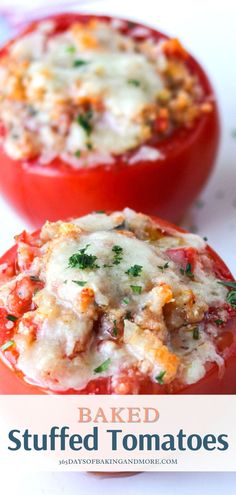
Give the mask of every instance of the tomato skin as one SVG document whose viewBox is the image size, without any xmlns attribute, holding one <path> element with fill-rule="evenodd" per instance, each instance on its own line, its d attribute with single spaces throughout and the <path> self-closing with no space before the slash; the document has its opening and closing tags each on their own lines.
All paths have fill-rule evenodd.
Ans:
<svg viewBox="0 0 236 495">
<path fill-rule="evenodd" d="M 183 248 L 171 248 L 166 251 L 168 257 L 178 265 L 179 265 L 181 270 L 186 270 L 188 265 L 190 265 L 191 269 L 191 271 L 194 271 L 197 255 L 197 251 L 195 248 L 191 247 Z"/>
<path fill-rule="evenodd" d="M 0 186 L 2 193 L 14 207 L 21 214 L 35 226 L 39 226 L 46 220 L 56 220 L 83 215 L 89 212 L 102 209 L 107 210 L 121 209 L 126 206 L 148 214 L 155 214 L 174 222 L 180 221 L 186 210 L 198 195 L 210 174 L 216 157 L 219 141 L 219 116 L 211 85 L 204 71 L 191 55 L 188 60 L 189 67 L 197 75 L 204 90 L 205 95 L 211 99 L 213 108 L 211 112 L 201 115 L 189 129 L 183 128 L 176 131 L 169 137 L 158 143 L 151 145 L 159 150 L 163 158 L 155 161 L 141 161 L 132 165 L 127 164 L 125 154 L 114 157 L 114 165 L 98 165 L 88 169 L 75 170 L 58 158 L 48 165 L 43 166 L 36 162 L 12 160 L 0 146 Z M 81 16 L 77 13 L 54 17 L 57 21 L 59 30 L 63 29 L 76 19 L 85 21 L 98 16 Z M 166 38 L 163 34 L 150 28 L 150 32 L 155 39 Z M 108 22 L 111 18 L 105 17 L 100 18 Z M 0 52 L 0 56 L 5 54 L 6 48 Z M 32 30 L 35 23 L 27 30 Z"/>
<path fill-rule="evenodd" d="M 218 349 L 223 352 L 225 363 L 225 368 L 224 373 L 220 377 L 217 364 L 210 364 L 204 377 L 197 382 L 191 385 L 182 385 L 176 382 L 168 385 L 161 385 L 151 382 L 147 377 L 140 378 L 140 394 L 236 394 L 236 313 L 232 308 L 232 313 L 228 321 L 224 326 L 222 336 L 218 342 Z M 50 392 L 28 383 L 23 378 L 18 372 L 13 371 L 7 362 L 2 355 L 3 361 L 0 357 L 0 394 L 31 394 L 46 394 Z M 111 382 L 110 378 L 100 378 L 90 382 L 84 390 L 77 392 L 73 390 L 69 390 L 63 393 L 64 394 L 111 394 Z M 233 280 L 233 276 L 220 257 L 207 245 L 207 250 L 214 262 L 216 274 L 220 274 L 222 279 Z M 184 230 L 165 221 L 156 217 L 151 217 L 157 224 L 168 232 L 185 232 Z M 14 264 L 16 256 L 16 244 L 0 258 L 0 264 L 5 263 Z M 0 315 L 0 330 L 5 314 Z M 32 235 L 37 238 L 39 231 Z"/>
</svg>

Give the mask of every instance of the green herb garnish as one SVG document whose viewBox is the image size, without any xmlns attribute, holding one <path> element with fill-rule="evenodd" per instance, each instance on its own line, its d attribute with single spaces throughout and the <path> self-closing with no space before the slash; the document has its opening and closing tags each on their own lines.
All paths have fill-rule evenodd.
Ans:
<svg viewBox="0 0 236 495">
<path fill-rule="evenodd" d="M 164 383 L 163 379 L 166 373 L 166 371 L 163 371 L 159 373 L 160 374 L 155 377 L 155 378 L 157 382 L 161 385 L 165 384 Z"/>
<path fill-rule="evenodd" d="M 81 152 L 82 151 L 78 150 L 75 152 L 75 156 L 78 158 L 82 157 L 81 156 Z"/>
<path fill-rule="evenodd" d="M 199 340 L 199 329 L 198 327 L 194 327 L 193 330 L 193 339 L 195 340 Z"/>
<path fill-rule="evenodd" d="M 14 322 L 17 321 L 18 318 L 16 316 L 9 314 L 6 316 L 7 320 Z"/>
<path fill-rule="evenodd" d="M 101 365 L 94 369 L 94 373 L 101 373 L 107 370 L 110 364 L 111 364 L 111 360 L 109 357 L 108 359 L 101 364 Z"/>
<path fill-rule="evenodd" d="M 217 319 L 214 321 L 217 326 L 220 326 L 225 322 L 221 319 Z"/>
<path fill-rule="evenodd" d="M 73 64 L 74 67 L 80 67 L 88 64 L 88 61 L 87 61 L 80 59 L 76 59 Z"/>
<path fill-rule="evenodd" d="M 91 122 L 93 116 L 93 112 L 90 110 L 86 112 L 77 116 L 77 122 L 84 130 L 88 136 L 90 135 L 92 131 L 92 127 Z"/>
<path fill-rule="evenodd" d="M 141 294 L 142 290 L 142 286 L 134 285 L 130 285 L 130 287 L 132 290 L 134 294 Z"/>
<path fill-rule="evenodd" d="M 236 290 L 232 290 L 230 291 L 229 291 L 227 295 L 226 300 L 232 307 L 236 308 Z"/>
<path fill-rule="evenodd" d="M 66 52 L 70 54 L 74 54 L 76 51 L 76 50 L 75 46 L 71 45 L 66 47 Z"/>
<path fill-rule="evenodd" d="M 113 322 L 114 326 L 113 327 L 113 335 L 116 336 L 117 336 L 118 333 L 117 322 L 115 319 Z"/>
<path fill-rule="evenodd" d="M 205 236 L 204 235 L 203 239 L 206 243 L 208 240 L 209 239 Z"/>
<path fill-rule="evenodd" d="M 133 79 L 129 79 L 128 82 L 128 84 L 132 85 L 136 87 L 139 87 L 141 83 L 140 82 L 139 80 Z"/>
<path fill-rule="evenodd" d="M 3 352 L 5 351 L 14 345 L 14 341 L 12 340 L 7 341 L 5 344 L 4 343 L 1 347 L 1 351 Z"/>
<path fill-rule="evenodd" d="M 88 150 L 93 150 L 93 146 L 92 143 L 88 142 L 86 145 Z"/>
<path fill-rule="evenodd" d="M 189 278 L 193 278 L 194 276 L 193 271 L 192 273 L 192 268 L 191 263 L 187 263 L 186 267 L 185 269 L 181 268 L 180 269 L 180 273 L 183 275 L 185 275 L 189 277 Z"/>
<path fill-rule="evenodd" d="M 138 277 L 141 273 L 143 267 L 140 265 L 134 264 L 136 265 L 131 266 L 125 273 L 129 275 L 134 277 Z"/>
<path fill-rule="evenodd" d="M 82 287 L 86 285 L 87 283 L 87 281 L 80 281 L 72 280 L 72 282 Z"/>
<path fill-rule="evenodd" d="M 218 281 L 218 284 L 231 288 L 235 289 L 236 291 L 236 282 L 234 281 Z"/>
<path fill-rule="evenodd" d="M 128 303 L 129 305 L 129 298 L 123 298 L 123 303 L 127 305 Z"/>
<path fill-rule="evenodd" d="M 101 214 L 105 214 L 105 211 L 103 210 L 97 210 L 93 213 Z"/>
<path fill-rule="evenodd" d="M 159 265 L 158 266 L 159 269 L 163 271 L 163 270 L 168 268 L 169 266 L 169 262 L 166 262 L 163 266 Z"/>
<path fill-rule="evenodd" d="M 73 254 L 69 259 L 68 267 L 72 268 L 87 269 L 96 269 L 100 267 L 95 263 L 97 259 L 97 256 L 91 255 L 86 253 L 87 248 L 88 249 L 89 245 L 89 243 L 85 248 L 81 249 L 78 253 Z"/>
<path fill-rule="evenodd" d="M 233 307 L 236 308 L 236 282 L 230 281 L 218 281 L 218 284 L 231 288 L 232 290 L 229 291 L 226 297 L 226 301 Z"/>
<path fill-rule="evenodd" d="M 123 249 L 122 247 L 118 245 L 114 245 L 112 248 L 112 250 L 115 254 L 114 255 L 113 261 L 113 265 L 117 265 L 121 262 L 123 254 Z"/>
</svg>

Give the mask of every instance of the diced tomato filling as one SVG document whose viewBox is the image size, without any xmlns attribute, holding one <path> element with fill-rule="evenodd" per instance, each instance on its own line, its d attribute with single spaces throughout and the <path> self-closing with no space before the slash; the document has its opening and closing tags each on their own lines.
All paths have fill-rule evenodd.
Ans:
<svg viewBox="0 0 236 495">
<path fill-rule="evenodd" d="M 166 253 L 171 260 L 178 265 L 184 270 L 186 270 L 189 264 L 192 272 L 193 272 L 195 268 L 197 260 L 198 254 L 196 249 L 192 247 L 185 247 L 183 248 L 171 248 L 166 251 Z"/>
<path fill-rule="evenodd" d="M 9 313 L 7 312 L 5 308 L 0 308 L 0 348 L 6 341 L 11 340 L 11 339 L 14 334 L 14 330 L 15 322 L 11 321 L 7 317 Z"/>
<path fill-rule="evenodd" d="M 0 137 L 5 137 L 6 133 L 6 130 L 2 122 L 0 120 Z"/>
<path fill-rule="evenodd" d="M 164 44 L 164 51 L 167 57 L 174 57 L 185 60 L 188 59 L 189 56 L 187 52 L 183 47 L 179 40 L 175 38 L 171 39 L 169 39 L 164 41 L 163 46 Z"/>
<path fill-rule="evenodd" d="M 0 270 L 1 281 L 3 282 L 8 279 L 14 277 L 12 276 L 16 275 L 16 264 L 15 259 L 13 262 L 3 263 Z"/>
<path fill-rule="evenodd" d="M 30 246 L 34 247 L 38 247 L 42 244 L 38 237 L 34 236 L 33 236 L 24 230 L 19 235 L 15 236 L 15 240 L 17 244 L 18 243 L 22 242 L 29 245 Z"/>
<path fill-rule="evenodd" d="M 30 279 L 31 278 L 27 276 L 16 282 L 14 287 L 8 296 L 7 301 L 7 307 L 10 313 L 17 317 L 22 316 L 26 312 L 32 309 L 32 298 L 35 292 L 36 287 L 36 283 Z"/>
<path fill-rule="evenodd" d="M 167 109 L 166 108 L 162 108 L 159 112 L 159 114 L 157 118 L 154 123 L 154 130 L 157 132 L 159 132 L 163 133 L 167 131 L 169 124 L 169 113 Z"/>
<path fill-rule="evenodd" d="M 226 324 L 229 318 L 230 319 L 236 316 L 236 310 L 230 305 L 226 303 L 219 308 L 213 307 L 209 308 L 205 316 L 205 319 L 206 323 L 213 323 L 217 322 L 219 324 L 216 326 L 220 326 Z M 222 310 L 226 312 L 227 316 L 225 320 L 223 321 L 220 316 L 218 311 L 222 311 Z M 221 320 L 224 322 L 220 324 Z"/>
</svg>

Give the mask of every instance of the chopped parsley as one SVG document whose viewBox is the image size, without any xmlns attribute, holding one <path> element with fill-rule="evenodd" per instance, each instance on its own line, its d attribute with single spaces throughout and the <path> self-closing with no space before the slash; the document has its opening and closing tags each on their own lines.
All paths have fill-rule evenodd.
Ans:
<svg viewBox="0 0 236 495">
<path fill-rule="evenodd" d="M 100 214 L 105 214 L 105 211 L 103 210 L 96 210 L 95 213 Z"/>
<path fill-rule="evenodd" d="M 92 126 L 91 121 L 93 116 L 93 112 L 90 110 L 86 112 L 82 114 L 82 113 L 77 116 L 77 122 L 84 130 L 89 137 L 92 131 Z"/>
<path fill-rule="evenodd" d="M 122 302 L 127 305 L 128 303 L 129 305 L 129 298 L 123 298 L 123 301 Z"/>
<path fill-rule="evenodd" d="M 123 254 L 123 249 L 122 247 L 118 245 L 114 245 L 112 248 L 112 252 L 114 252 L 113 265 L 117 265 L 121 262 Z"/>
<path fill-rule="evenodd" d="M 220 326 L 225 322 L 221 319 L 217 319 L 214 321 L 217 326 Z"/>
<path fill-rule="evenodd" d="M 70 54 L 74 54 L 76 51 L 76 50 L 75 46 L 71 45 L 66 47 L 66 52 Z"/>
<path fill-rule="evenodd" d="M 185 269 L 181 268 L 180 269 L 180 273 L 183 275 L 185 275 L 189 277 L 189 278 L 193 278 L 194 276 L 193 272 L 192 271 L 192 267 L 191 263 L 187 263 L 187 264 Z"/>
<path fill-rule="evenodd" d="M 88 150 L 93 150 L 93 146 L 92 143 L 88 142 L 86 145 Z"/>
<path fill-rule="evenodd" d="M 168 268 L 169 266 L 169 262 L 166 262 L 165 264 L 161 266 L 162 265 L 158 265 L 158 268 L 163 271 L 163 270 Z"/>
<path fill-rule="evenodd" d="M 129 275 L 134 277 L 138 277 L 141 273 L 143 267 L 140 265 L 134 264 L 136 265 L 131 266 L 125 273 Z"/>
<path fill-rule="evenodd" d="M 16 316 L 9 314 L 6 316 L 7 320 L 14 322 L 17 321 L 18 318 Z"/>
<path fill-rule="evenodd" d="M 226 300 L 232 307 L 236 308 L 236 290 L 232 290 L 230 291 L 229 291 L 227 295 Z"/>
<path fill-rule="evenodd" d="M 101 373 L 107 370 L 109 367 L 111 363 L 111 359 L 109 358 L 100 365 L 96 368 L 94 369 L 94 373 Z"/>
<path fill-rule="evenodd" d="M 193 339 L 195 340 L 199 340 L 199 329 L 198 327 L 194 327 L 193 330 Z"/>
<path fill-rule="evenodd" d="M 164 383 L 163 379 L 166 373 L 166 371 L 163 371 L 159 373 L 155 378 L 156 381 L 161 385 L 165 384 Z"/>
<path fill-rule="evenodd" d="M 81 154 L 81 152 L 79 149 L 75 152 L 75 156 L 78 158 L 80 158 Z"/>
<path fill-rule="evenodd" d="M 80 281 L 72 280 L 72 282 L 82 287 L 86 285 L 87 283 L 87 281 Z"/>
<path fill-rule="evenodd" d="M 218 281 L 218 284 L 231 288 L 235 289 L 236 291 L 236 282 L 234 281 Z"/>
<path fill-rule="evenodd" d="M 3 352 L 5 351 L 14 345 L 14 341 L 13 340 L 9 340 L 6 342 L 1 347 L 1 351 Z"/>
<path fill-rule="evenodd" d="M 114 253 L 114 258 L 113 256 L 112 264 L 104 264 L 103 266 L 106 268 L 110 268 L 114 265 L 118 265 L 122 261 L 123 253 L 123 249 L 122 247 L 118 245 L 114 245 L 112 248 L 112 252 Z"/>
<path fill-rule="evenodd" d="M 87 61 L 80 59 L 76 59 L 73 64 L 74 67 L 80 67 L 88 64 L 88 61 Z"/>
<path fill-rule="evenodd" d="M 141 294 L 142 290 L 142 286 L 134 285 L 130 285 L 130 287 L 132 290 L 134 294 Z"/>
<path fill-rule="evenodd" d="M 232 290 L 229 291 L 226 297 L 226 301 L 233 307 L 236 308 L 236 282 L 230 281 L 218 281 L 218 283 L 224 286 L 231 288 Z"/>
<path fill-rule="evenodd" d="M 141 84 L 139 80 L 135 79 L 129 79 L 128 82 L 128 84 L 132 85 L 136 87 L 139 87 Z"/>
<path fill-rule="evenodd" d="M 113 327 L 113 335 L 116 336 L 117 336 L 118 332 L 117 322 L 115 319 L 113 322 L 114 326 Z"/>
<path fill-rule="evenodd" d="M 84 248 L 78 251 L 80 252 L 74 254 L 70 256 L 69 260 L 68 267 L 72 268 L 87 269 L 96 269 L 100 267 L 95 263 L 97 259 L 97 256 L 85 253 L 89 246 L 89 244 Z"/>
</svg>

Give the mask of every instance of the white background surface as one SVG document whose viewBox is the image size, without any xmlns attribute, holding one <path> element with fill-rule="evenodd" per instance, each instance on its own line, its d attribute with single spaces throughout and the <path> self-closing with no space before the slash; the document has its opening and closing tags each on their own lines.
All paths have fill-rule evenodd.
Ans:
<svg viewBox="0 0 236 495">
<path fill-rule="evenodd" d="M 236 105 L 235 101 L 236 75 L 236 57 L 235 53 L 236 43 L 236 0 L 194 0 L 89 0 L 81 2 L 81 9 L 91 11 L 132 18 L 154 26 L 172 35 L 180 38 L 184 44 L 205 66 L 213 82 L 219 99 L 222 121 L 222 141 L 215 171 L 201 197 L 201 201 L 196 204 L 188 214 L 185 224 L 200 234 L 208 237 L 209 242 L 224 259 L 236 277 Z M 144 493 L 151 495 L 198 495 L 218 495 L 223 492 L 232 495 L 236 493 L 236 474 L 178 473 L 166 474 L 162 473 L 144 474 L 124 479 L 99 479 L 81 474 L 71 473 L 15 475 L 14 473 L 2 473 L 0 464 L 1 493 L 11 495 L 54 495 L 116 494 L 120 493 L 140 495 Z M 7 205 L 0 197 L 0 251 L 2 252 L 11 245 L 13 235 L 22 230 L 26 225 Z M 0 0 L 0 7 L 15 7 L 14 12 L 22 14 L 24 0 L 15 0 L 11 1 Z M 34 0 L 33 5 L 45 4 L 54 6 L 62 2 Z M 6 31 L 0 22 L 2 39 Z M 65 0 L 68 6 L 71 2 Z M 25 2 L 28 7 L 31 2 Z"/>
</svg>

